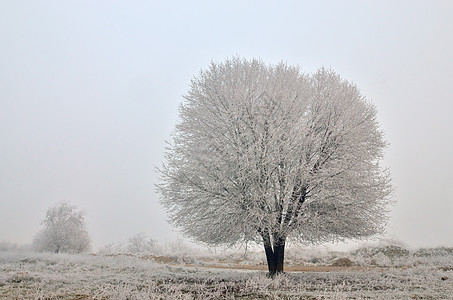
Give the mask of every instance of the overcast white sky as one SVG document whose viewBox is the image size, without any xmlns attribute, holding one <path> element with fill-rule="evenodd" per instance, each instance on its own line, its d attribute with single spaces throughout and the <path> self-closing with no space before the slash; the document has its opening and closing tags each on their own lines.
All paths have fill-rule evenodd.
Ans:
<svg viewBox="0 0 453 300">
<path fill-rule="evenodd" d="M 311 72 L 323 65 L 331 67 L 347 79 L 353 81 L 377 105 L 379 120 L 389 142 L 385 163 L 391 169 L 396 191 L 388 232 L 413 247 L 445 245 L 453 247 L 453 1 L 136 1 L 31 1 L 1 0 L 0 5 L 0 241 L 30 243 L 48 207 L 59 201 L 66 200 L 87 212 L 88 227 L 96 247 L 126 239 L 142 231 L 155 239 L 170 241 L 178 236 L 169 225 L 154 188 L 157 178 L 154 168 L 162 163 L 164 148 L 177 119 L 179 105 L 192 77 L 212 61 L 238 55 L 248 58 L 260 58 L 269 63 L 276 63 L 282 60 Z"/>
</svg>

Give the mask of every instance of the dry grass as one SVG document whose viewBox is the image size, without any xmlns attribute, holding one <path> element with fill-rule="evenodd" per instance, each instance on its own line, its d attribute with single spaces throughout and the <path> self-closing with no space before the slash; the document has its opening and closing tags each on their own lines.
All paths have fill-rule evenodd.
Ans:
<svg viewBox="0 0 453 300">
<path fill-rule="evenodd" d="M 354 266 L 331 266 L 342 257 L 319 257 L 317 265 L 306 265 L 290 263 L 286 268 L 286 273 L 273 279 L 266 277 L 265 265 L 257 261 L 247 262 L 235 259 L 197 259 L 144 255 L 78 255 L 22 253 L 0 252 L 0 298 L 9 299 L 453 299 L 453 259 L 449 254 L 436 255 L 393 257 L 393 263 L 386 266 L 382 266 L 387 260 L 377 261 L 378 255 L 367 257 L 352 255 L 348 258 Z M 375 265 L 364 264 L 373 259 L 377 260 Z M 343 259 L 341 263 L 348 262 Z"/>
</svg>

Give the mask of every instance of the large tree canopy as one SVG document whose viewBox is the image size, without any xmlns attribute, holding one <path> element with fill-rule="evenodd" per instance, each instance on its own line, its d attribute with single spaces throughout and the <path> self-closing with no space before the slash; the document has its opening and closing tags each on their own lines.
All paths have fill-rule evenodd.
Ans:
<svg viewBox="0 0 453 300">
<path fill-rule="evenodd" d="M 331 70 L 322 68 L 313 74 L 302 73 L 299 68 L 284 64 L 266 65 L 261 61 L 236 58 L 220 63 L 213 63 L 192 80 L 190 88 L 180 108 L 180 119 L 166 153 L 166 161 L 160 171 L 162 179 L 159 189 L 162 195 L 162 204 L 168 211 L 171 221 L 185 233 L 196 240 L 210 244 L 220 244 L 252 241 L 264 243 L 271 273 L 282 271 L 284 246 L 287 238 L 304 243 L 315 243 L 365 237 L 382 232 L 387 212 L 387 206 L 392 189 L 388 173 L 380 164 L 386 144 L 376 119 L 376 108 L 360 92 L 356 86 L 348 82 Z"/>
</svg>

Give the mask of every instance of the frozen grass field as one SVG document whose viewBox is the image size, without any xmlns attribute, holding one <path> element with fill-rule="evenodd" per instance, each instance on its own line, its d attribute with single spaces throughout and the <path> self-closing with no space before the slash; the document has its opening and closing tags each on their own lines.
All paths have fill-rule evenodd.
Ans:
<svg viewBox="0 0 453 300">
<path fill-rule="evenodd" d="M 304 271 L 290 271 L 273 279 L 268 278 L 264 269 L 264 253 L 250 253 L 246 259 L 240 257 L 216 255 L 200 255 L 173 257 L 157 257 L 149 255 L 130 254 L 104 255 L 82 255 L 31 253 L 23 252 L 0 252 L 0 298 L 9 299 L 453 299 L 453 248 L 443 248 L 409 251 L 395 246 L 363 248 L 349 253 L 333 252 L 288 251 L 287 260 L 287 269 Z"/>
</svg>

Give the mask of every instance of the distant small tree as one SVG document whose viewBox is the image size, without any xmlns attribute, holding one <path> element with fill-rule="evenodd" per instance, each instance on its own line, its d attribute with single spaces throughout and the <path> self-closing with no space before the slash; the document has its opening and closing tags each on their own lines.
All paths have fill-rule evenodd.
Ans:
<svg viewBox="0 0 453 300">
<path fill-rule="evenodd" d="M 0 251 L 15 251 L 19 248 L 17 244 L 5 241 L 0 241 Z"/>
<path fill-rule="evenodd" d="M 150 238 L 147 238 L 147 235 L 143 233 L 140 233 L 130 237 L 128 241 L 128 251 L 131 253 L 150 253 L 154 251 L 157 246 L 157 241 L 154 240 Z"/>
<path fill-rule="evenodd" d="M 297 68 L 285 64 L 267 65 L 259 60 L 245 60 L 237 58 L 221 63 L 214 63 L 192 80 L 190 88 L 180 108 L 180 119 L 166 153 L 166 162 L 160 170 L 162 182 L 158 187 L 162 195 L 162 204 L 167 210 L 171 221 L 186 234 L 199 241 L 213 245 L 252 241 L 263 243 L 271 276 L 283 271 L 285 243 L 289 239 L 305 243 L 318 243 L 367 237 L 382 232 L 387 218 L 387 206 L 392 189 L 389 172 L 380 165 L 386 143 L 377 121 L 375 106 L 361 94 L 358 88 L 329 69 L 322 68 L 313 74 L 304 74 Z"/>
<path fill-rule="evenodd" d="M 36 234 L 33 243 L 34 248 L 38 251 L 46 251 L 58 253 L 61 252 L 65 252 L 78 253 L 88 251 L 91 246 L 91 241 L 87 231 L 84 216 L 84 212 L 76 210 L 76 207 L 71 205 L 66 202 L 61 202 L 49 208 L 44 219 L 41 224 L 45 227 Z"/>
</svg>

